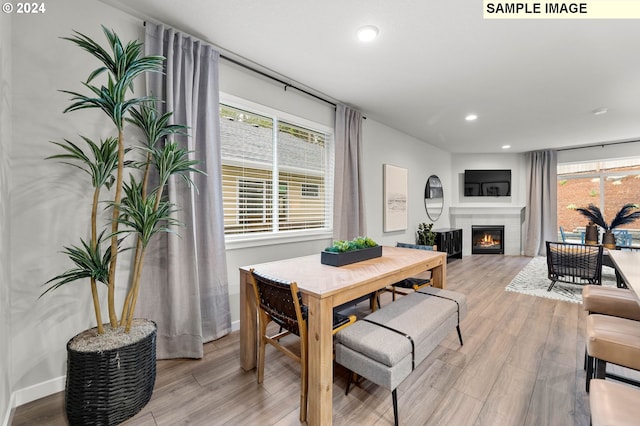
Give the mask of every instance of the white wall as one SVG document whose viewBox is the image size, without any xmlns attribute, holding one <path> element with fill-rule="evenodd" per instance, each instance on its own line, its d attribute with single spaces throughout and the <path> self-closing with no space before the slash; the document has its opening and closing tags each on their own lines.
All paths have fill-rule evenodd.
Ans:
<svg viewBox="0 0 640 426">
<path fill-rule="evenodd" d="M 0 396 L 0 424 L 7 424 L 11 413 L 11 398 L 12 392 L 10 371 L 12 364 L 11 355 L 12 349 L 10 319 L 11 306 L 10 277 L 10 241 L 9 237 L 10 221 L 9 208 L 10 148 L 12 128 L 11 116 L 12 110 L 12 95 L 11 56 L 12 52 L 11 37 L 11 22 L 10 15 L 2 13 L 0 17 L 0 343 Z"/>
<path fill-rule="evenodd" d="M 462 206 L 478 205 L 479 206 L 524 206 L 526 202 L 526 191 L 525 158 L 524 154 L 453 154 L 452 162 L 451 175 L 452 182 L 454 187 L 451 205 Z M 512 172 L 512 191 L 510 197 L 465 197 L 463 189 L 464 187 L 464 169 L 510 169 Z"/>
<path fill-rule="evenodd" d="M 367 234 L 380 244 L 393 245 L 397 242 L 414 243 L 418 224 L 423 222 L 434 223 L 434 229 L 449 227 L 448 207 L 451 203 L 453 185 L 451 181 L 451 154 L 368 118 L 363 124 L 364 165 L 365 195 L 367 222 Z M 383 233 L 383 164 L 389 164 L 408 169 L 408 228 L 404 231 Z M 443 185 L 445 207 L 440 218 L 434 222 L 427 217 L 424 202 L 424 189 L 429 175 L 439 175 Z"/>
</svg>

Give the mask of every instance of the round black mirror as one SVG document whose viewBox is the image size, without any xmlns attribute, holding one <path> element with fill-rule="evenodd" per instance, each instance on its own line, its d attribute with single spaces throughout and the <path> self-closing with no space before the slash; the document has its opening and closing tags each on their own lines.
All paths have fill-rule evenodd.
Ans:
<svg viewBox="0 0 640 426">
<path fill-rule="evenodd" d="M 424 199 L 426 212 L 428 216 L 432 221 L 436 221 L 441 215 L 444 205 L 444 201 L 442 183 L 438 176 L 432 174 L 428 179 L 425 188 Z"/>
</svg>

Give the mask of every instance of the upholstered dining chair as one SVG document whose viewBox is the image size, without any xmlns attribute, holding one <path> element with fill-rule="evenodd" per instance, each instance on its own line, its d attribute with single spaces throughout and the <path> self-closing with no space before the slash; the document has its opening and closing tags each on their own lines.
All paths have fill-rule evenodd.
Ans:
<svg viewBox="0 0 640 426">
<path fill-rule="evenodd" d="M 570 243 L 554 242 L 547 241 L 546 246 L 548 273 L 548 277 L 551 283 L 548 289 L 549 292 L 558 281 L 574 284 L 592 284 L 601 285 L 603 250 L 602 245 L 590 245 Z"/>
<path fill-rule="evenodd" d="M 263 275 L 251 268 L 250 275 L 258 308 L 258 321 L 259 341 L 257 381 L 260 385 L 264 378 L 265 351 L 267 343 L 301 364 L 300 418 L 300 422 L 305 422 L 307 413 L 308 377 L 308 359 L 307 306 L 303 305 L 302 297 L 296 282 L 288 282 Z M 333 320 L 333 334 L 356 321 L 356 316 L 344 316 L 334 311 Z M 298 335 L 300 339 L 300 355 L 281 344 L 278 340 L 290 334 Z M 280 326 L 280 331 L 273 335 L 267 335 L 267 325 L 272 321 Z"/>
</svg>

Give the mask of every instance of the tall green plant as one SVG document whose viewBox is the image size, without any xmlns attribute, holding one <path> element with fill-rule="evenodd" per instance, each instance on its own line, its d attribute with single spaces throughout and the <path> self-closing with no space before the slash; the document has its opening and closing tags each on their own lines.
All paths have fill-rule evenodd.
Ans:
<svg viewBox="0 0 640 426">
<path fill-rule="evenodd" d="M 186 126 L 170 124 L 171 113 L 161 114 L 154 109 L 155 100 L 151 97 L 133 97 L 133 82 L 146 72 L 161 72 L 164 58 L 160 56 L 142 56 L 142 44 L 135 40 L 124 45 L 115 32 L 102 27 L 108 43 L 108 50 L 83 34 L 74 31 L 74 36 L 65 38 L 98 59 L 103 65 L 91 72 L 84 86 L 91 95 L 70 91 L 62 91 L 71 95 L 72 104 L 64 110 L 65 113 L 83 109 L 100 109 L 114 124 L 117 137 L 107 138 L 98 144 L 81 135 L 88 148 L 89 155 L 78 145 L 68 140 L 53 143 L 63 149 L 64 153 L 50 157 L 79 168 L 89 175 L 94 189 L 91 216 L 91 237 L 88 243 L 81 239 L 81 246 L 65 247 L 65 252 L 76 267 L 56 276 L 47 282 L 50 286 L 43 294 L 75 281 L 89 278 L 91 287 L 98 332 L 103 333 L 100 304 L 96 282 L 107 284 L 107 302 L 110 327 L 124 326 L 126 333 L 130 330 L 138 294 L 146 247 L 153 236 L 160 232 L 168 232 L 179 223 L 173 218 L 176 207 L 163 198 L 163 190 L 171 175 L 181 175 L 189 185 L 193 183 L 189 175 L 202 172 L 196 168 L 197 162 L 189 158 L 189 153 L 167 138 L 176 134 L 186 134 Z M 122 251 L 121 244 L 129 235 L 135 239 L 131 279 L 119 322 L 115 306 L 115 282 L 118 255 Z M 143 151 L 144 161 L 127 160 L 126 155 L 135 147 L 125 146 L 125 122 L 130 122 L 140 129 L 146 139 L 137 148 Z M 98 235 L 98 206 L 104 200 L 111 212 L 111 220 Z M 128 183 L 124 182 L 124 167 L 139 169 L 143 177 L 139 183 L 131 173 Z M 90 82 L 106 72 L 106 85 L 96 86 Z M 113 191 L 112 199 L 101 200 L 101 188 Z M 156 173 L 158 185 L 151 187 L 150 173 Z M 103 255 L 102 246 L 107 238 L 110 245 Z"/>
</svg>

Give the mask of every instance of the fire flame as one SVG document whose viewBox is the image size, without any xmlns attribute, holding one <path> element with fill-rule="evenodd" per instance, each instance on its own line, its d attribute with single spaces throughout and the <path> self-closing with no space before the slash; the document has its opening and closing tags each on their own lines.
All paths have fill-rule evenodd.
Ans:
<svg viewBox="0 0 640 426">
<path fill-rule="evenodd" d="M 499 241 L 494 240 L 492 235 L 490 234 L 485 234 L 479 242 L 480 245 L 484 246 L 488 246 L 499 245 Z"/>
</svg>

